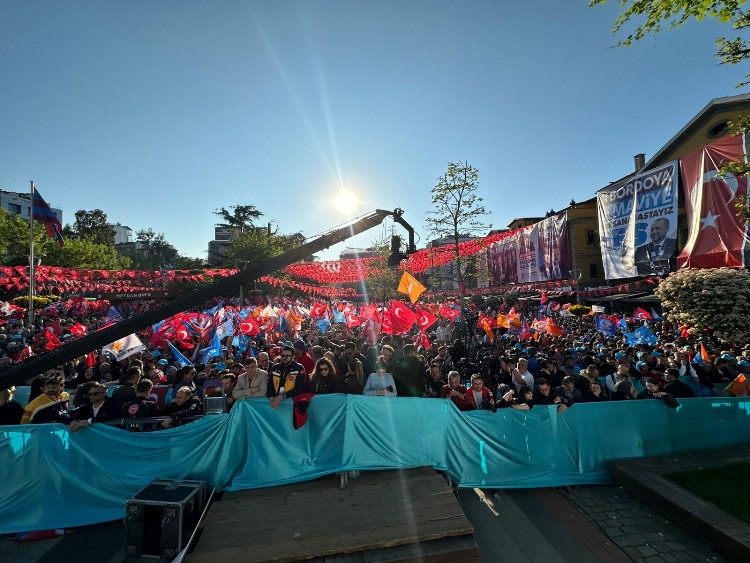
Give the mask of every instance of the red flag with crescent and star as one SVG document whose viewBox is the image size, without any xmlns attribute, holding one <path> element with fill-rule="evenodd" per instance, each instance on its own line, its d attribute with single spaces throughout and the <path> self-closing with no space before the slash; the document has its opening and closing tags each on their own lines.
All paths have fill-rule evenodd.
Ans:
<svg viewBox="0 0 750 563">
<path fill-rule="evenodd" d="M 438 320 L 437 317 L 428 311 L 418 306 L 416 308 L 417 317 L 417 321 L 420 329 L 423 332 Z"/>
<path fill-rule="evenodd" d="M 391 310 L 391 317 L 393 333 L 396 334 L 400 334 L 408 332 L 417 320 L 417 315 L 404 304 L 396 300 L 392 300 Z"/>
<path fill-rule="evenodd" d="M 709 268 L 729 267 L 735 268 L 747 265 L 750 260 L 750 242 L 747 229 L 737 215 L 735 204 L 747 195 L 747 178 L 733 174 L 721 175 L 717 171 L 726 162 L 739 160 L 743 154 L 748 154 L 747 135 L 735 136 L 729 135 L 681 158 L 680 164 L 685 200 L 688 228 L 687 242 L 678 258 L 678 268 L 688 267 Z"/>
</svg>

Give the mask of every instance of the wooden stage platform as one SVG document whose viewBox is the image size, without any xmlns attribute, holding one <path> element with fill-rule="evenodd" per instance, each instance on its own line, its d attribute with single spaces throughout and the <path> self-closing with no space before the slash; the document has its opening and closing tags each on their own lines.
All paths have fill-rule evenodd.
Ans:
<svg viewBox="0 0 750 563">
<path fill-rule="evenodd" d="M 331 477 L 286 486 L 227 493 L 210 508 L 196 546 L 186 560 L 190 563 L 225 561 L 274 561 L 279 562 L 304 560 L 327 561 L 395 561 L 460 562 L 479 561 L 479 552 L 472 528 L 450 487 L 442 477 L 429 467 L 407 470 L 364 472 L 341 490 L 338 478 Z"/>
</svg>

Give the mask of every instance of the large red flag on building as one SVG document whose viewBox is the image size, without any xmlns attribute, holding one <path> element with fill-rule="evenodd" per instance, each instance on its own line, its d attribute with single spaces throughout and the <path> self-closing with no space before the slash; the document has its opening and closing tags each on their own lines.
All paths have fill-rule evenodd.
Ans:
<svg viewBox="0 0 750 563">
<path fill-rule="evenodd" d="M 731 174 L 719 176 L 718 171 L 725 162 L 738 160 L 746 151 L 746 135 L 738 136 L 729 135 L 693 152 L 679 159 L 684 193 L 688 227 L 688 240 L 678 258 L 678 267 L 716 268 L 721 267 L 739 267 L 750 264 L 750 242 L 747 229 L 737 214 L 735 205 L 742 197 L 747 195 L 747 178 Z"/>
</svg>

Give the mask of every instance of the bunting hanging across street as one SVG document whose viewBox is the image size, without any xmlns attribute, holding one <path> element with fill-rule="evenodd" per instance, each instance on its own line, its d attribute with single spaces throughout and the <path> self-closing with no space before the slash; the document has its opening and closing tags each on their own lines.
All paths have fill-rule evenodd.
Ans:
<svg viewBox="0 0 750 563">
<path fill-rule="evenodd" d="M 606 280 L 667 273 L 670 268 L 669 260 L 674 255 L 676 244 L 678 201 L 677 180 L 677 160 L 632 177 L 625 181 L 603 189 L 597 192 L 599 226 L 602 256 Z"/>
<path fill-rule="evenodd" d="M 738 160 L 748 152 L 748 135 L 727 136 L 711 144 L 686 155 L 680 160 L 688 228 L 687 242 L 678 259 L 678 267 L 716 268 L 725 267 L 735 268 L 750 265 L 750 233 L 736 213 L 735 206 L 747 193 L 747 178 L 730 174 L 724 176 L 718 175 L 718 169 L 728 161 Z"/>
</svg>

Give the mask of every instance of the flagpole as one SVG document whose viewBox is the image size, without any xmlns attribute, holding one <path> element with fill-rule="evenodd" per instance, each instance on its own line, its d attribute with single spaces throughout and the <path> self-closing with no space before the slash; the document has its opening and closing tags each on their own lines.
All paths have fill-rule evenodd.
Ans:
<svg viewBox="0 0 750 563">
<path fill-rule="evenodd" d="M 29 328 L 33 331 L 34 323 L 34 305 L 35 283 L 35 267 L 34 244 L 34 224 L 33 213 L 35 186 L 34 181 L 30 181 L 30 193 L 31 197 L 30 204 L 30 214 L 29 218 L 30 232 L 29 274 L 29 292 L 28 315 Z"/>
</svg>

